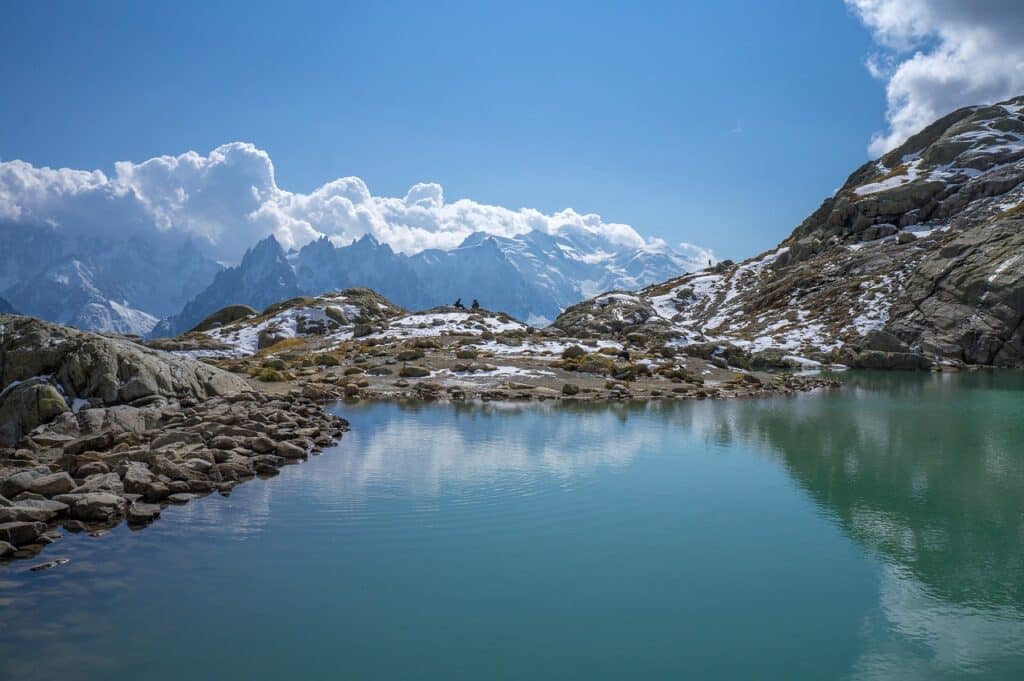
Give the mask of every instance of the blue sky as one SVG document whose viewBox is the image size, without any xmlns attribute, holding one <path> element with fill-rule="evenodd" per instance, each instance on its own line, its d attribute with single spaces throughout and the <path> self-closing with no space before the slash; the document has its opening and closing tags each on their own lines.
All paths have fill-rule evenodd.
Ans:
<svg viewBox="0 0 1024 681">
<path fill-rule="evenodd" d="M 358 175 L 376 195 L 402 196 L 417 181 L 441 182 L 447 200 L 465 197 L 513 208 L 527 206 L 550 212 L 568 207 L 632 225 L 643 234 L 712 247 L 720 257 L 745 257 L 779 242 L 865 159 L 872 134 L 886 127 L 886 88 L 864 65 L 878 45 L 860 17 L 841 0 L 721 1 L 710 3 L 337 3 L 255 6 L 245 3 L 5 3 L 0 12 L 0 159 L 110 172 L 114 162 L 196 150 L 204 154 L 226 141 L 245 140 L 270 153 L 280 188 L 304 193 L 337 176 Z"/>
</svg>

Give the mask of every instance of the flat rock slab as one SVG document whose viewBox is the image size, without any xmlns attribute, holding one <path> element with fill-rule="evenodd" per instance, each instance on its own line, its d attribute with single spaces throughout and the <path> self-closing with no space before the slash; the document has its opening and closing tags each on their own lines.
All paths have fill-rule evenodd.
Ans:
<svg viewBox="0 0 1024 681">
<path fill-rule="evenodd" d="M 160 516 L 161 508 L 158 504 L 144 503 L 137 502 L 128 508 L 127 514 L 127 522 L 134 524 L 141 524 L 150 522 Z"/>
<path fill-rule="evenodd" d="M 47 529 L 46 524 L 42 522 L 20 521 L 0 523 L 0 541 L 6 542 L 16 547 L 19 547 L 33 543 L 39 535 L 43 533 Z"/>
</svg>

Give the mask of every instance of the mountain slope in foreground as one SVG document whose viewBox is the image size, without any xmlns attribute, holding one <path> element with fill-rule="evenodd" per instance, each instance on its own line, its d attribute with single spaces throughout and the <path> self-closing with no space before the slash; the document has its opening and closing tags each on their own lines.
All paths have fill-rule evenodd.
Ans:
<svg viewBox="0 0 1024 681">
<path fill-rule="evenodd" d="M 825 200 L 778 248 L 736 265 L 728 262 L 633 292 L 610 292 L 566 309 L 554 326 L 573 335 L 626 335 L 640 331 L 677 347 L 703 343 L 734 356 L 756 355 L 881 368 L 921 368 L 935 364 L 1024 366 L 1024 96 L 994 105 L 963 108 L 937 121 L 888 154 L 857 169 L 835 195 Z"/>
</svg>

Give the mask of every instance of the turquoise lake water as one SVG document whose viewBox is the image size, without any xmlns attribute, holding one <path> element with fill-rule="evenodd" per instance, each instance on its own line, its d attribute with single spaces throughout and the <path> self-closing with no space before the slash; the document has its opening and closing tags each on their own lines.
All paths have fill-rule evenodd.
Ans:
<svg viewBox="0 0 1024 681">
<path fill-rule="evenodd" d="M 842 390 L 794 398 L 573 408 L 535 405 L 337 407 L 354 427 L 338 447 L 265 481 L 246 482 L 226 498 L 215 495 L 165 511 L 163 519 L 140 532 L 121 527 L 100 538 L 72 534 L 39 557 L 72 559 L 57 570 L 27 572 L 30 561 L 0 566 L 0 679 L 984 679 L 1024 679 L 1024 375 L 979 373 L 966 375 L 847 375 Z"/>
</svg>

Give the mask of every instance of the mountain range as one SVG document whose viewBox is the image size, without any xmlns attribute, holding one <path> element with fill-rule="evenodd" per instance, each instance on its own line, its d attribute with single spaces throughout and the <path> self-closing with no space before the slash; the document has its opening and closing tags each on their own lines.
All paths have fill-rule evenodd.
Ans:
<svg viewBox="0 0 1024 681">
<path fill-rule="evenodd" d="M 176 313 L 209 283 L 223 267 L 206 256 L 192 240 L 175 234 L 159 232 L 120 239 L 100 236 L 52 226 L 30 226 L 8 223 L 0 225 L 0 296 L 21 313 L 80 328 L 142 335 L 150 332 L 160 318 Z"/>
<path fill-rule="evenodd" d="M 288 254 L 271 235 L 246 252 L 239 265 L 217 274 L 212 283 L 186 304 L 181 312 L 161 322 L 153 331 L 154 336 L 177 335 L 194 327 L 208 315 L 230 304 L 245 304 L 259 309 L 284 298 L 359 287 L 371 288 L 400 306 L 416 310 L 463 300 L 467 307 L 474 298 L 487 306 L 540 325 L 547 324 L 569 305 L 606 288 L 635 288 L 706 264 L 666 246 L 648 245 L 638 248 L 623 248 L 593 234 L 564 232 L 554 236 L 537 230 L 510 239 L 479 232 L 469 235 L 456 249 L 427 249 L 412 255 L 398 253 L 369 234 L 340 248 L 324 237 Z"/>
<path fill-rule="evenodd" d="M 261 307 L 284 298 L 361 286 L 376 289 L 403 307 L 423 308 L 473 297 L 540 325 L 554 318 L 564 307 L 606 288 L 636 288 L 699 266 L 703 256 L 685 254 L 655 242 L 640 247 L 624 246 L 581 230 L 550 235 L 539 230 L 509 238 L 474 232 L 453 250 L 430 249 L 406 256 L 369 235 L 341 247 L 323 237 L 287 254 L 272 235 L 250 248 L 236 266 L 226 268 L 206 255 L 192 239 L 171 233 L 137 234 L 124 239 L 105 238 L 55 226 L 0 225 L 0 295 L 22 313 L 84 329 L 157 336 L 175 335 L 189 329 L 210 313 L 231 303 Z"/>
</svg>

